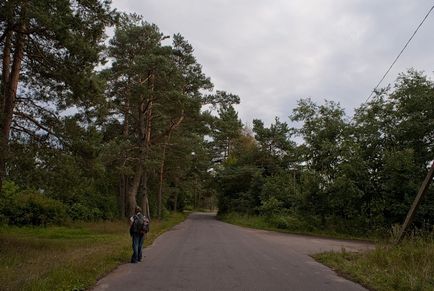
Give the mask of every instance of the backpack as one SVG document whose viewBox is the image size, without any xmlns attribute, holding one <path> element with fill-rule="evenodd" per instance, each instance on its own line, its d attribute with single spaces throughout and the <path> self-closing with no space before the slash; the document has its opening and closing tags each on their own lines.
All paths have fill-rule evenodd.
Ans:
<svg viewBox="0 0 434 291">
<path fill-rule="evenodd" d="M 133 233 L 144 234 L 149 232 L 149 220 L 142 215 L 144 214 L 139 213 L 135 215 L 134 216 L 134 221 L 132 225 L 131 229 Z"/>
</svg>

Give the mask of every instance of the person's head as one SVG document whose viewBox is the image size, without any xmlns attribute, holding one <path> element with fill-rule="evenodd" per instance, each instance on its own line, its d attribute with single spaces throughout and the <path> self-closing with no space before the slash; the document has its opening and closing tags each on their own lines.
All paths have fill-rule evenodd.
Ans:
<svg viewBox="0 0 434 291">
<path fill-rule="evenodd" d="M 138 206 L 135 207 L 135 212 L 136 214 L 140 212 L 141 212 L 141 208 Z"/>
</svg>

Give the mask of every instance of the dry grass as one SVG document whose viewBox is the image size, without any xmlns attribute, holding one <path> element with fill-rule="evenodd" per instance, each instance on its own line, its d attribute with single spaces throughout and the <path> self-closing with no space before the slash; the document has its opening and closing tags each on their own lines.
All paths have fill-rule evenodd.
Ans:
<svg viewBox="0 0 434 291">
<path fill-rule="evenodd" d="M 91 223 L 76 224 L 67 227 L 28 228 L 0 227 L 0 290 L 83 290 L 95 284 L 96 280 L 113 269 L 118 265 L 129 261 L 130 256 L 131 241 L 128 231 L 128 222 L 115 222 Z M 150 244 L 160 234 L 183 220 L 186 215 L 178 214 L 173 214 L 165 221 L 152 223 L 151 230 L 145 244 Z"/>
<path fill-rule="evenodd" d="M 434 290 L 434 240 L 431 238 L 412 238 L 397 246 L 393 245 L 378 245 L 375 250 L 365 253 L 325 253 L 314 256 L 317 260 L 331 267 L 341 274 L 366 286 L 371 289 L 378 290 L 427 290 Z"/>
</svg>

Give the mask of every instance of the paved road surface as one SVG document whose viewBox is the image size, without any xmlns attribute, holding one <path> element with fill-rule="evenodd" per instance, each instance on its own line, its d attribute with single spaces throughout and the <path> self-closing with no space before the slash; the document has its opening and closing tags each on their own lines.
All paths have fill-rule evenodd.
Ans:
<svg viewBox="0 0 434 291">
<path fill-rule="evenodd" d="M 342 290 L 366 290 L 359 285 L 338 276 L 330 269 L 314 261 L 308 254 L 331 250 L 354 250 L 372 248 L 369 244 L 293 235 L 244 228 L 217 221 L 213 214 L 197 213 L 191 215 L 187 220 L 161 236 L 149 247 L 144 250 L 144 260 L 139 264 L 124 264 L 98 282 L 94 290 L 329 290 L 333 291 Z"/>
</svg>

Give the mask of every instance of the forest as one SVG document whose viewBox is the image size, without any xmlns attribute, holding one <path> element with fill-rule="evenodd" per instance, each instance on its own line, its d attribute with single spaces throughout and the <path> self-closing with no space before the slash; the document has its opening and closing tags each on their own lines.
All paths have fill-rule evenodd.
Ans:
<svg viewBox="0 0 434 291">
<path fill-rule="evenodd" d="M 434 157 L 434 82 L 423 72 L 411 69 L 399 75 L 395 83 L 375 92 L 374 96 L 351 114 L 337 102 L 325 100 L 320 105 L 308 98 L 300 98 L 295 108 L 287 108 L 289 123 L 276 118 L 270 125 L 256 118 L 251 126 L 239 119 L 235 105 L 249 98 L 214 88 L 210 77 L 205 75 L 195 56 L 193 47 L 181 34 L 167 35 L 138 15 L 121 13 L 111 8 L 109 1 L 63 1 L 0 1 L 0 47 L 1 51 L 0 112 L 0 223 L 15 225 L 47 225 L 79 220 L 89 221 L 118 219 L 131 215 L 135 206 L 139 204 L 152 219 L 161 219 L 171 211 L 190 209 L 218 209 L 220 215 L 234 213 L 261 216 L 283 229 L 331 228 L 342 232 L 363 234 L 368 231 L 387 230 L 393 225 L 402 223 Z M 434 222 L 434 190 L 431 186 L 416 216 L 415 225 L 421 228 L 431 227 Z M 107 36 L 107 28 L 115 29 L 111 37 Z"/>
</svg>

